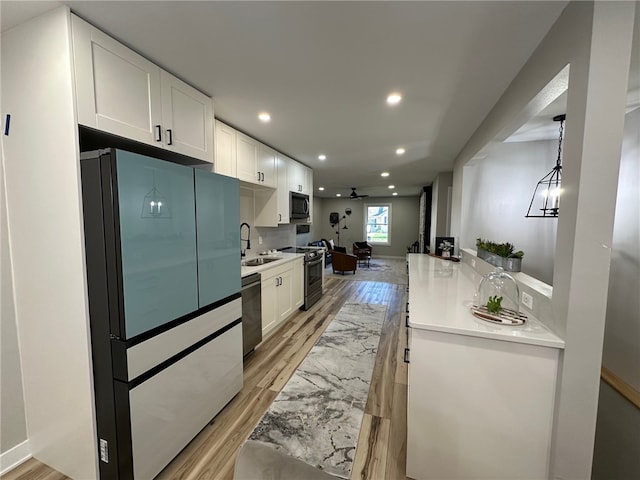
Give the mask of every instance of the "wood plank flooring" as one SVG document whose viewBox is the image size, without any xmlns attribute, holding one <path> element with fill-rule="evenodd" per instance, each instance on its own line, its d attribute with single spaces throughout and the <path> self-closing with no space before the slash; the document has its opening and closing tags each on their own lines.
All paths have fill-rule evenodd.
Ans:
<svg viewBox="0 0 640 480">
<path fill-rule="evenodd" d="M 377 282 L 348 281 L 330 278 L 326 281 L 323 298 L 307 312 L 299 311 L 260 345 L 245 361 L 244 387 L 216 418 L 160 473 L 156 480 L 232 480 L 235 460 L 241 446 L 300 363 L 343 305 L 347 302 L 385 304 L 387 308 L 363 422 L 355 454 L 352 479 L 385 480 L 406 480 L 406 424 L 407 368 L 402 359 L 407 342 L 404 313 L 407 286 Z M 68 478 L 33 459 L 2 477 L 2 480 L 60 480 Z"/>
</svg>

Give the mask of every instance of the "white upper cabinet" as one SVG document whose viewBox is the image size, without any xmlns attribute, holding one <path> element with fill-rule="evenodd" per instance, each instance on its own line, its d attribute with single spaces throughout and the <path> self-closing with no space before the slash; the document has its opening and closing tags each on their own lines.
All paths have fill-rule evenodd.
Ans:
<svg viewBox="0 0 640 480">
<path fill-rule="evenodd" d="M 74 62 L 77 99 L 78 123 L 90 127 L 144 143 L 173 151 L 210 162 L 213 162 L 213 109 L 211 99 L 164 71 L 154 64 L 76 16 L 72 16 L 72 27 Z"/>
<path fill-rule="evenodd" d="M 236 131 L 236 166 L 237 178 L 242 181 L 273 188 L 277 187 L 276 168 L 275 163 L 276 153 L 274 150 L 246 135 Z"/>
<path fill-rule="evenodd" d="M 312 170 L 305 166 L 293 160 L 289 159 L 288 172 L 288 183 L 290 191 L 311 195 L 312 193 L 312 178 Z"/>
<path fill-rule="evenodd" d="M 161 72 L 162 112 L 162 126 L 164 130 L 164 136 L 163 141 L 166 148 L 182 154 L 208 161 L 213 163 L 213 121 L 212 100 L 208 97 L 179 79 L 164 71 Z"/>
<path fill-rule="evenodd" d="M 261 177 L 261 184 L 271 187 L 276 188 L 277 186 L 276 153 L 276 151 L 262 144 L 259 144 L 258 149 L 258 155 L 257 170 Z"/>
<path fill-rule="evenodd" d="M 155 145 L 160 143 L 161 127 L 161 84 L 159 67 L 137 54 L 76 16 L 72 16 L 73 49 L 77 96 L 78 122 L 83 125 L 91 127 L 145 143 Z"/>
<path fill-rule="evenodd" d="M 226 175 L 234 178 L 237 176 L 236 163 L 236 130 L 217 120 L 215 122 L 215 154 L 214 169 L 216 173 Z"/>
<path fill-rule="evenodd" d="M 258 142 L 251 138 L 239 132 L 236 132 L 236 158 L 237 178 L 242 181 L 253 183 L 260 183 L 261 179 L 257 167 Z"/>
</svg>

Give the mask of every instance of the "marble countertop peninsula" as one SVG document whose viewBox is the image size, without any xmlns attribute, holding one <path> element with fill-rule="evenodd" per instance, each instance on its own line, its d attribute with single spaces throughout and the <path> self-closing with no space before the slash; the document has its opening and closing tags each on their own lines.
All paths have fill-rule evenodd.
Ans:
<svg viewBox="0 0 640 480">
<path fill-rule="evenodd" d="M 494 324 L 476 317 L 470 312 L 470 307 L 473 303 L 475 291 L 483 277 L 468 265 L 462 262 L 458 263 L 420 254 L 409 254 L 409 325 L 413 328 L 480 337 L 498 340 L 563 349 L 564 341 L 556 335 L 531 314 L 527 313 L 528 320 L 524 325 L 513 326 Z"/>
</svg>

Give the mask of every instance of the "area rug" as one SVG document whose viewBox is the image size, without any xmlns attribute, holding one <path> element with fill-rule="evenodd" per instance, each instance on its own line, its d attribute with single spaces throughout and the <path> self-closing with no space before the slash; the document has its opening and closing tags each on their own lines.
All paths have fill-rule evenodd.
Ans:
<svg viewBox="0 0 640 480">
<path fill-rule="evenodd" d="M 368 394 L 379 341 L 381 328 L 386 312 L 385 305 L 347 303 L 341 309 L 280 393 L 250 436 L 250 441 L 260 441 L 287 455 L 323 471 L 342 478 L 350 478 L 354 456 Z M 238 462 L 252 460 L 242 458 L 242 450 Z M 273 474 L 273 464 L 267 468 Z"/>
<path fill-rule="evenodd" d="M 408 284 L 408 277 L 406 267 L 406 260 L 403 258 L 372 258 L 368 267 L 366 266 L 358 266 L 355 274 L 347 271 L 344 275 L 340 273 L 333 274 L 331 265 L 328 265 L 325 270 L 325 278 L 337 278 L 345 280 L 362 281 L 373 281 L 397 284 Z"/>
</svg>

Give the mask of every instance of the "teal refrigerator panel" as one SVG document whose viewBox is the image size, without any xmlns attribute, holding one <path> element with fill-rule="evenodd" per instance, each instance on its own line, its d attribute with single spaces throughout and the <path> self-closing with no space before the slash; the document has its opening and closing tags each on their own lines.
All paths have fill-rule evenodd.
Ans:
<svg viewBox="0 0 640 480">
<path fill-rule="evenodd" d="M 241 291 L 240 235 L 239 230 L 240 221 L 239 204 L 239 180 L 228 177 L 195 169 L 198 264 L 199 290 L 200 308 Z"/>
<path fill-rule="evenodd" d="M 119 225 L 120 231 L 126 338 L 131 338 L 198 309 L 198 299 L 194 183 L 193 169 L 188 167 L 116 149 Z"/>
</svg>

